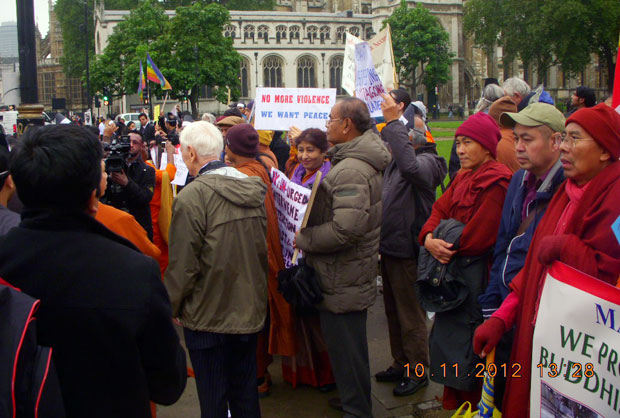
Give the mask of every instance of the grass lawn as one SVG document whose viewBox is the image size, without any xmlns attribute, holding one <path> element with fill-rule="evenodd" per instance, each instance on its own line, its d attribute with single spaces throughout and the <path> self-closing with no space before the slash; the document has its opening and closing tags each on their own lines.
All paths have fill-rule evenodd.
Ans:
<svg viewBox="0 0 620 418">
<path fill-rule="evenodd" d="M 448 129 L 456 130 L 463 122 L 464 121 L 432 121 L 428 123 L 428 125 L 433 131 L 433 128 Z"/>
<path fill-rule="evenodd" d="M 441 156 L 446 160 L 446 164 L 450 163 L 449 162 L 450 156 L 453 141 L 451 140 L 436 141 L 437 147 L 437 153 Z M 442 193 L 441 187 L 438 187 L 436 191 L 436 198 L 440 197 Z M 444 185 L 447 185 L 449 181 L 449 177 L 447 174 L 444 180 Z"/>
<path fill-rule="evenodd" d="M 429 122 L 428 125 L 432 133 L 434 138 L 439 139 L 453 139 L 457 128 L 462 124 L 462 121 L 446 121 L 442 122 Z"/>
</svg>

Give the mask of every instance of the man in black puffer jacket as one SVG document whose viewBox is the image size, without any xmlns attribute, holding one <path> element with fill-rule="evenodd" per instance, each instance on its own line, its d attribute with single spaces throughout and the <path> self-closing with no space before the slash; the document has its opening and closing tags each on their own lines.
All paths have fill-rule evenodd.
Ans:
<svg viewBox="0 0 620 418">
<path fill-rule="evenodd" d="M 411 101 L 406 91 L 398 89 L 385 96 L 382 108 L 386 124 L 381 133 L 382 139 L 389 145 L 393 159 L 384 173 L 382 195 L 383 208 L 380 247 L 384 297 L 393 363 L 389 368 L 376 374 L 377 381 L 399 382 L 392 392 L 397 396 L 409 395 L 428 384 L 427 376 L 415 378 L 415 366 L 419 364 L 417 371 L 425 370 L 429 367 L 428 334 L 425 321 L 425 314 L 418 302 L 414 288 L 417 277 L 417 259 L 419 248 L 416 238 L 431 211 L 435 198 L 435 190 L 444 179 L 447 169 L 445 159 L 437 155 L 435 143 L 426 143 L 424 121 L 416 117 L 405 126 L 399 119 Z M 408 363 L 410 372 L 408 377 L 405 368 Z"/>
</svg>

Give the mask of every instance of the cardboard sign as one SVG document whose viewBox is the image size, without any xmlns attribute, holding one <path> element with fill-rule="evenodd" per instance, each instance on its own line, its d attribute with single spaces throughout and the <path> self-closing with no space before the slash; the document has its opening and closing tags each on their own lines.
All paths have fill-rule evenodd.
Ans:
<svg viewBox="0 0 620 418">
<path fill-rule="evenodd" d="M 533 340 L 531 379 L 530 417 L 564 416 L 585 417 L 618 417 L 620 413 L 620 290 L 557 261 L 548 272 L 540 300 Z"/>
<path fill-rule="evenodd" d="M 175 185 L 184 186 L 187 178 L 188 173 L 188 169 L 184 162 L 180 153 L 174 153 L 174 164 L 176 168 L 176 174 L 171 184 Z M 162 159 L 163 161 L 163 154 Z"/>
<path fill-rule="evenodd" d="M 331 110 L 336 102 L 336 89 L 300 88 L 258 88 L 255 100 L 255 130 L 277 130 L 288 131 L 292 125 L 303 130 L 309 128 L 318 128 L 324 130 Z"/>
<path fill-rule="evenodd" d="M 381 117 L 382 113 L 380 105 L 383 99 L 380 95 L 386 93 L 383 85 L 373 65 L 370 48 L 368 42 L 363 42 L 355 45 L 356 79 L 355 82 L 355 90 L 356 96 L 367 104 L 371 117 Z"/>
<path fill-rule="evenodd" d="M 301 227 L 306 210 L 311 194 L 311 190 L 296 184 L 287 178 L 285 174 L 273 167 L 271 170 L 272 183 L 272 187 L 277 213 L 280 236 L 280 240 L 282 248 L 285 267 L 288 268 L 293 265 L 292 260 L 294 249 L 293 245 L 295 234 Z"/>
</svg>

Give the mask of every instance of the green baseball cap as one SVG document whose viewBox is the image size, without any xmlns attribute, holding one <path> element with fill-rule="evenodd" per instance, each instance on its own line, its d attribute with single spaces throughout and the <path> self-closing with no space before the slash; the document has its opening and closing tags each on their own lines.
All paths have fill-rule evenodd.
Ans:
<svg viewBox="0 0 620 418">
<path fill-rule="evenodd" d="M 565 118 L 561 112 L 554 106 L 546 103 L 536 102 L 529 105 L 520 112 L 519 113 L 505 112 L 501 114 L 500 119 L 501 124 L 510 127 L 514 127 L 517 123 L 525 126 L 532 127 L 545 125 L 552 129 L 555 132 L 563 132 L 565 125 Z"/>
</svg>

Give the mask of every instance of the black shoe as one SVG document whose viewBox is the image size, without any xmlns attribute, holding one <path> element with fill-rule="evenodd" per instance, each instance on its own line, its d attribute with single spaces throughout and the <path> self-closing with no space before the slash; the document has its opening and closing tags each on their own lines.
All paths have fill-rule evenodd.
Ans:
<svg viewBox="0 0 620 418">
<path fill-rule="evenodd" d="M 334 383 L 330 383 L 332 384 L 327 384 L 319 386 L 318 388 L 319 392 L 323 393 L 327 393 L 332 391 L 336 389 L 336 384 Z"/>
<path fill-rule="evenodd" d="M 415 393 L 422 388 L 428 386 L 429 382 L 427 376 L 422 379 L 415 379 L 404 377 L 400 382 L 393 390 L 393 394 L 396 396 L 404 396 L 411 395 Z"/>
<path fill-rule="evenodd" d="M 328 405 L 332 408 L 339 411 L 344 412 L 340 398 L 330 398 L 328 401 Z"/>
<path fill-rule="evenodd" d="M 391 366 L 387 370 L 379 372 L 375 375 L 376 381 L 381 382 L 397 382 L 403 379 L 404 373 L 404 367 L 402 370 L 398 370 Z"/>
</svg>

